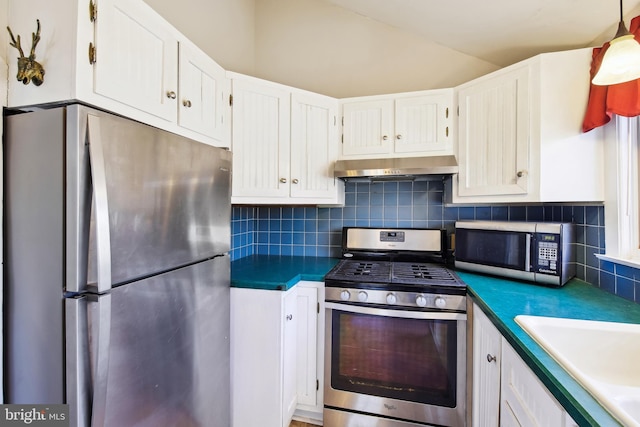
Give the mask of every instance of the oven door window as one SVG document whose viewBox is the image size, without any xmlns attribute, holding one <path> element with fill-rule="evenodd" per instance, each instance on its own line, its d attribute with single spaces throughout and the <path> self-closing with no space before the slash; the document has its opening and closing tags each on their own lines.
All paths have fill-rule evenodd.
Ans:
<svg viewBox="0 0 640 427">
<path fill-rule="evenodd" d="M 332 359 L 331 388 L 357 393 L 448 407 L 456 407 L 456 373 L 457 345 L 456 334 L 457 322 L 453 320 L 430 320 L 389 317 L 332 310 L 332 320 L 331 355 Z"/>
</svg>

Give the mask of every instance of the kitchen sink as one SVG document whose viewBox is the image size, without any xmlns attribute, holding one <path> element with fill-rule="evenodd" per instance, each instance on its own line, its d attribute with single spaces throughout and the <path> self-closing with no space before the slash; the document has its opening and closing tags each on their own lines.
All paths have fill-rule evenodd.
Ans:
<svg viewBox="0 0 640 427">
<path fill-rule="evenodd" d="M 521 315 L 515 317 L 515 321 L 591 394 L 606 409 L 625 426 L 640 426 L 640 324 L 634 324 Z"/>
</svg>

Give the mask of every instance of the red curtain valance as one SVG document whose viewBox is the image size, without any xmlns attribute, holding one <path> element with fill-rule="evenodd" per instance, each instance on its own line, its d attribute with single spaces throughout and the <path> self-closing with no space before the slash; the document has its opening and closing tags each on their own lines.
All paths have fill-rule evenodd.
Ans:
<svg viewBox="0 0 640 427">
<path fill-rule="evenodd" d="M 628 82 L 606 86 L 599 86 L 590 84 L 590 90 L 586 112 L 582 128 L 583 132 L 586 132 L 609 122 L 613 114 L 622 116 L 631 117 L 640 115 L 640 79 Z M 608 41 L 602 47 L 593 49 L 592 61 L 590 71 L 590 76 L 592 80 L 600 66 L 604 55 L 609 45 Z M 629 31 L 634 35 L 636 40 L 640 42 L 640 15 L 631 20 Z"/>
</svg>

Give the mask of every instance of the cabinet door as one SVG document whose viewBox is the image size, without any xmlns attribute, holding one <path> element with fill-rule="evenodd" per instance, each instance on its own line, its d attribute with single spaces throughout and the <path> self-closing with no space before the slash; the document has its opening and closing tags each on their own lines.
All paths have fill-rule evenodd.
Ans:
<svg viewBox="0 0 640 427">
<path fill-rule="evenodd" d="M 296 355 L 297 287 L 284 292 L 269 290 L 238 288 L 231 288 L 231 326 L 230 331 L 232 394 L 232 427 L 257 426 L 288 427 L 296 404 Z"/>
<path fill-rule="evenodd" d="M 393 152 L 393 99 L 385 100 L 349 102 L 343 104 L 343 131 L 342 152 L 343 156 L 348 156 L 374 154 L 385 154 Z"/>
<path fill-rule="evenodd" d="M 298 303 L 297 297 L 298 289 L 295 288 L 285 294 L 283 302 L 283 337 L 282 370 L 283 374 L 282 399 L 282 406 L 283 416 L 282 427 L 288 427 L 291 420 L 297 404 L 297 381 L 296 377 L 297 373 L 297 328 L 299 320 L 299 315 L 297 311 Z"/>
<path fill-rule="evenodd" d="M 452 93 L 438 94 L 396 99 L 395 104 L 395 119 L 394 152 L 399 153 L 426 153 L 434 151 L 452 149 L 452 135 L 450 138 L 450 121 L 452 98 Z"/>
<path fill-rule="evenodd" d="M 291 97 L 291 135 L 290 196 L 298 198 L 312 198 L 335 197 L 336 191 L 336 180 L 333 176 L 333 163 L 337 158 L 338 152 L 337 129 L 337 100 L 321 96 L 293 93 Z"/>
<path fill-rule="evenodd" d="M 96 61 L 94 65 L 94 91 L 98 94 L 167 120 L 175 121 L 176 113 L 178 45 L 171 28 L 166 22 L 143 2 L 124 0 L 100 0 L 98 7 L 95 42 L 96 52 Z"/>
<path fill-rule="evenodd" d="M 196 47 L 187 42 L 179 42 L 179 106 L 178 121 L 179 125 L 213 138 L 219 140 L 223 137 L 223 87 L 226 79 L 225 70 Z"/>
<path fill-rule="evenodd" d="M 232 83 L 233 87 L 233 139 L 232 143 L 233 157 L 233 196 L 266 197 L 289 197 L 289 176 L 290 100 L 289 93 L 281 88 L 242 79 L 234 79 Z"/>
<path fill-rule="evenodd" d="M 298 318 L 297 329 L 297 386 L 298 404 L 313 407 L 318 406 L 318 382 L 319 378 L 318 373 L 317 343 L 318 335 L 318 290 L 314 287 L 305 287 L 298 284 L 297 307 Z"/>
<path fill-rule="evenodd" d="M 521 67 L 507 73 L 462 88 L 459 92 L 459 144 L 458 158 L 459 164 L 458 196 L 504 195 L 527 194 L 529 190 L 529 107 L 529 67 Z"/>
<path fill-rule="evenodd" d="M 499 332 L 480 308 L 474 305 L 473 314 L 473 386 L 472 425 L 478 427 L 497 427 L 499 422 L 500 394 L 501 335 Z"/>
<path fill-rule="evenodd" d="M 530 369 L 511 347 L 503 337 L 502 351 L 501 402 L 500 406 L 501 414 L 501 426 L 520 426 L 524 427 L 547 426 L 551 427 L 555 426 L 562 427 L 570 419 L 562 408 Z"/>
</svg>

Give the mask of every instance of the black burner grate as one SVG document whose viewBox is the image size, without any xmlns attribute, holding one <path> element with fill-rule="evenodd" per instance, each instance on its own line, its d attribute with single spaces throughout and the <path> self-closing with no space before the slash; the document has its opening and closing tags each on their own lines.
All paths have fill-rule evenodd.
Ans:
<svg viewBox="0 0 640 427">
<path fill-rule="evenodd" d="M 334 281 L 344 281 L 362 283 L 375 283 L 405 285 L 413 287 L 423 286 L 428 287 L 446 286 L 451 287 L 462 287 L 467 286 L 454 273 L 443 265 L 434 263 L 363 260 L 342 260 L 325 276 L 325 280 Z"/>
<path fill-rule="evenodd" d="M 392 264 L 392 278 L 391 283 L 421 285 L 444 285 L 449 286 L 464 285 L 452 272 L 442 265 L 426 263 L 396 262 Z"/>
<path fill-rule="evenodd" d="M 387 261 L 371 261 L 349 260 L 343 260 L 331 271 L 325 277 L 325 279 L 357 281 L 356 282 L 364 281 L 378 283 L 388 283 L 391 279 L 391 263 Z"/>
</svg>

